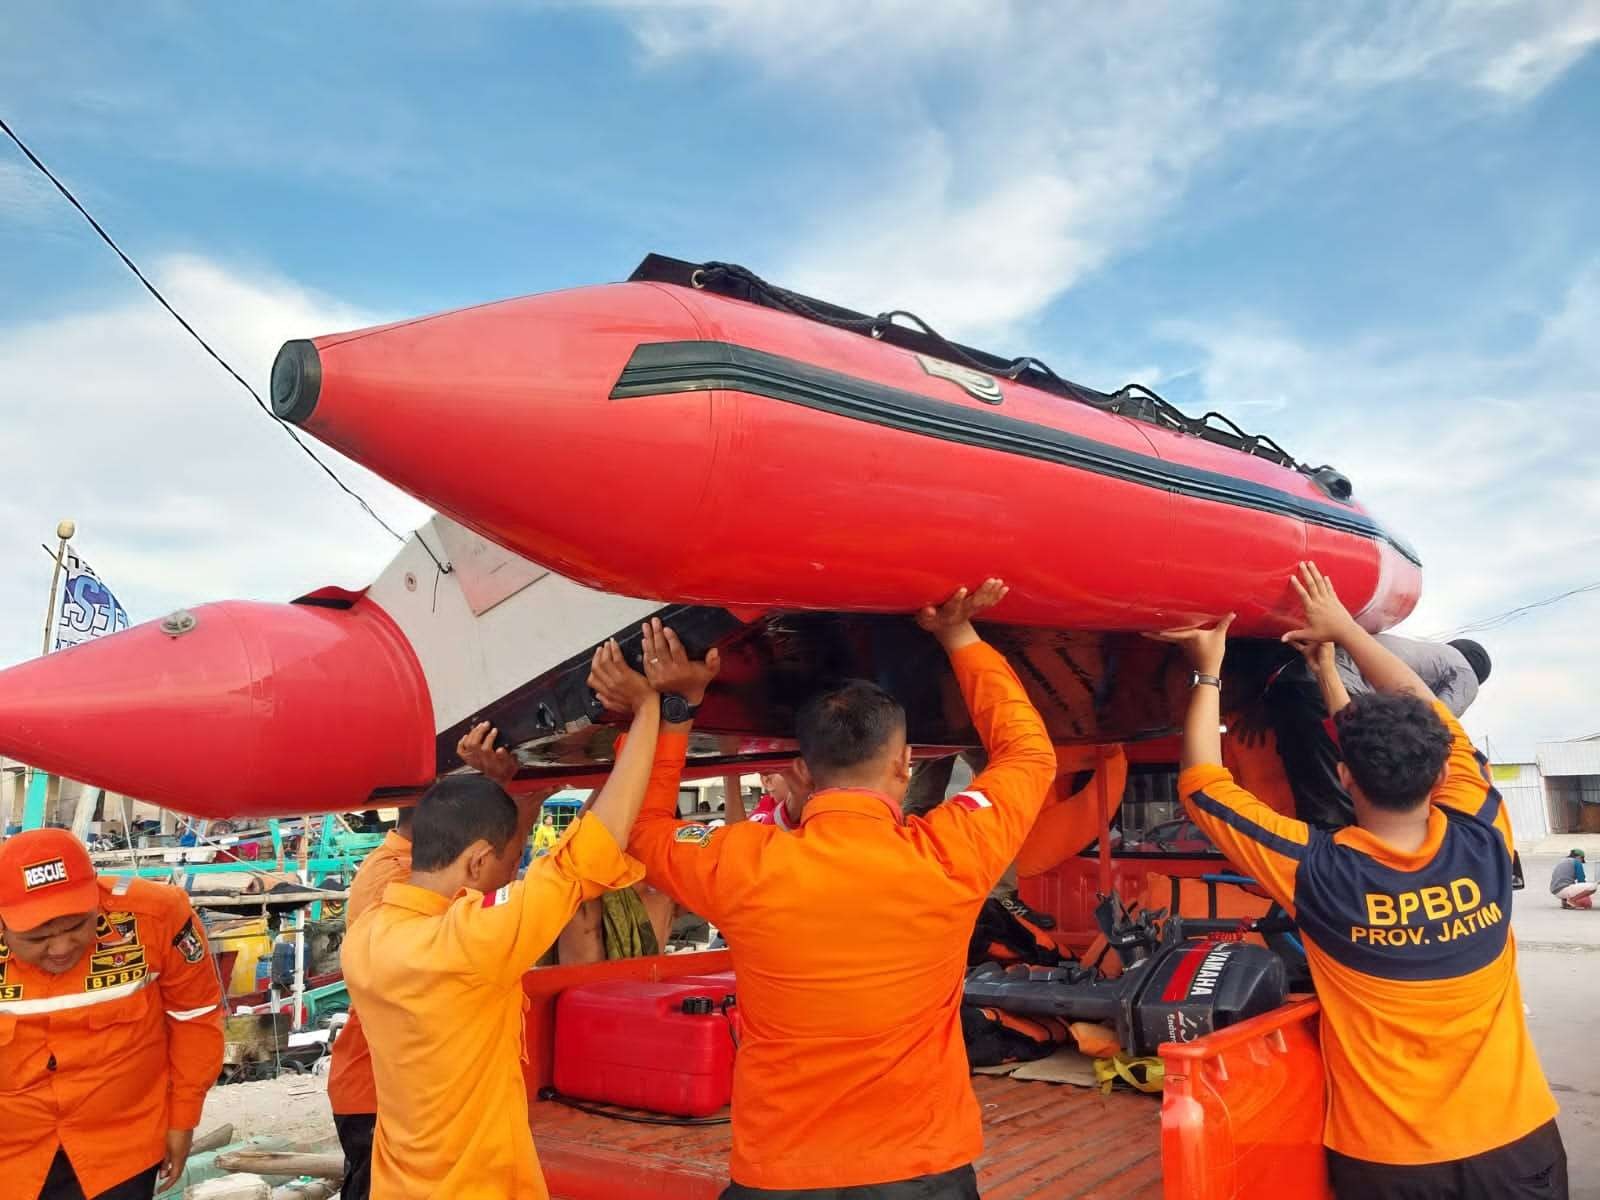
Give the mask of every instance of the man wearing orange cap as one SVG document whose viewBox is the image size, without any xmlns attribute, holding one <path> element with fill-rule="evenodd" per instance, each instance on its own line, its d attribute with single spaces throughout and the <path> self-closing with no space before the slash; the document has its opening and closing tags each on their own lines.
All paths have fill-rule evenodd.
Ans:
<svg viewBox="0 0 1600 1200">
<path fill-rule="evenodd" d="M 222 1067 L 222 989 L 200 922 L 184 893 L 171 886 L 127 878 L 97 877 L 84 845 L 64 830 L 44 829 L 20 833 L 0 844 L 0 1160 L 6 1171 L 5 1195 L 37 1200 L 146 1200 L 176 1182 L 184 1168 L 204 1099 Z"/>
</svg>

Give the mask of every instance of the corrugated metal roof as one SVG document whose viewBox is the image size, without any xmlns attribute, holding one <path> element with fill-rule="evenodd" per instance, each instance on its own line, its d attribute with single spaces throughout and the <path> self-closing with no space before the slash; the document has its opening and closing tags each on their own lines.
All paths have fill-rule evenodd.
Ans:
<svg viewBox="0 0 1600 1200">
<path fill-rule="evenodd" d="M 1600 775 L 1600 740 L 1589 740 L 1540 743 L 1537 750 L 1537 759 L 1542 774 L 1546 776 L 1567 776 Z"/>
</svg>

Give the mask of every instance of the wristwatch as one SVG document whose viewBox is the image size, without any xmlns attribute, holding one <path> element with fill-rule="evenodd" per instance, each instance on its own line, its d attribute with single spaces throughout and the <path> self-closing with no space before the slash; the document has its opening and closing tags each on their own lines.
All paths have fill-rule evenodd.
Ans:
<svg viewBox="0 0 1600 1200">
<path fill-rule="evenodd" d="M 661 698 L 661 718 L 664 724 L 679 724 L 689 722 L 698 711 L 700 704 L 690 704 L 684 696 L 674 693 L 664 693 Z"/>
<path fill-rule="evenodd" d="M 1203 685 L 1215 686 L 1220 692 L 1221 684 L 1220 677 L 1213 675 L 1201 673 L 1197 671 L 1192 674 L 1191 687 L 1195 687 Z"/>
</svg>

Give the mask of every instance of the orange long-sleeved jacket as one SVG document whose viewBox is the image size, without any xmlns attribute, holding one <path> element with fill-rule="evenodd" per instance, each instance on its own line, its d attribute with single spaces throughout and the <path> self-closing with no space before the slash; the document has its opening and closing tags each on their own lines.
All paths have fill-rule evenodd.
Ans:
<svg viewBox="0 0 1600 1200">
<path fill-rule="evenodd" d="M 1389 1164 L 1424 1164 L 1469 1157 L 1512 1143 L 1550 1120 L 1558 1111 L 1529 1036 L 1522 1006 L 1511 923 L 1512 832 L 1509 817 L 1483 760 L 1446 706 L 1434 706 L 1454 739 L 1444 782 L 1434 791 L 1425 842 L 1414 852 L 1397 851 L 1356 825 L 1331 834 L 1278 813 L 1235 783 L 1222 765 L 1194 765 L 1180 776 L 1180 790 L 1187 812 L 1234 864 L 1249 874 L 1298 920 L 1322 1009 L 1322 1041 L 1329 1085 L 1326 1146 L 1353 1158 Z"/>
<path fill-rule="evenodd" d="M 1054 774 L 1055 756 L 1042 722 L 1003 656 L 981 642 L 953 653 L 951 663 L 991 760 L 968 790 L 922 817 L 905 818 L 891 799 L 871 792 L 832 789 L 811 796 L 797 833 L 747 821 L 718 829 L 676 820 L 677 787 L 688 739 L 663 734 L 648 794 L 628 848 L 645 866 L 649 881 L 721 928 L 731 949 L 744 1025 L 734 1082 L 732 1178 L 745 1186 L 775 1189 L 825 1188 L 901 1180 L 962 1167 L 981 1153 L 983 1135 L 958 1019 L 967 944 L 979 908 L 1030 830 Z"/>
<path fill-rule="evenodd" d="M 355 921 L 343 946 L 346 979 L 368 1034 L 379 1102 L 372 1156 L 372 1195 L 390 1200 L 543 1200 L 547 1195 L 528 1122 L 527 1092 L 521 1069 L 524 1004 L 521 977 L 546 951 L 582 902 L 636 881 L 642 873 L 593 815 L 574 821 L 552 853 L 534 860 L 523 879 L 489 896 L 467 889 L 452 899 L 406 882 L 390 882 L 380 902 Z"/>
<path fill-rule="evenodd" d="M 1124 797 L 1129 765 L 1121 745 L 1107 747 L 1091 746 L 1057 747 L 1057 776 L 1049 791 L 1047 800 L 1017 856 L 1017 874 L 1025 879 L 1055 867 L 1069 857 L 1079 854 L 1100 836 L 1099 788 L 1104 783 L 1108 798 L 1108 817 L 1116 814 Z M 1095 773 L 1088 783 L 1074 792 L 1066 791 L 1077 774 L 1087 770 Z"/>
<path fill-rule="evenodd" d="M 338 1115 L 375 1114 L 377 1110 L 376 1090 L 371 1063 L 371 1053 L 358 1011 L 352 1009 L 347 1023 L 334 1045 L 327 1086 L 331 1110 Z M 409 879 L 411 867 L 411 841 L 392 830 L 361 864 L 350 886 L 346 911 L 347 928 L 379 902 L 389 883 Z"/>
<path fill-rule="evenodd" d="M 0 1162 L 6 1166 L 4 1194 L 32 1197 L 39 1193 L 59 1145 L 65 1152 L 86 1195 L 96 1195 L 163 1160 L 168 1129 L 192 1130 L 199 1122 L 204 1099 L 223 1066 L 222 989 L 201 923 L 183 892 L 171 886 L 127 878 L 101 877 L 97 941 L 75 969 L 52 976 L 11 956 L 0 938 Z"/>
</svg>

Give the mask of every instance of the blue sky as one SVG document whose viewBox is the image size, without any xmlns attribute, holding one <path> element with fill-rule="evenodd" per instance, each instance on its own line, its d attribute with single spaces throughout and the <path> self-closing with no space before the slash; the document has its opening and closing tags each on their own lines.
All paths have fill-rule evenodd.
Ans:
<svg viewBox="0 0 1600 1200">
<path fill-rule="evenodd" d="M 647 250 L 741 261 L 773 279 L 870 310 L 910 306 L 938 327 L 1106 388 L 1140 378 L 1188 407 L 1220 407 L 1314 461 L 1333 461 L 1428 560 L 1428 595 L 1410 628 L 1431 634 L 1600 576 L 1600 338 L 1600 2 L 1113 6 L 883 2 L 440 3 L 421 4 L 33 6 L 0 15 L 0 110 L 236 363 L 260 383 L 282 339 L 626 274 Z M 62 514 L 83 525 L 79 543 L 138 619 L 225 594 L 285 598 L 321 582 L 369 579 L 392 548 L 163 318 L 66 206 L 0 144 L 0 438 L 11 450 L 0 505 L 0 663 L 33 653 L 48 562 L 36 546 Z M 1598 602 L 1588 596 L 1496 632 L 1497 673 L 1468 726 L 1513 754 L 1541 738 L 1600 731 L 1600 653 L 1585 642 Z M 388 517 L 415 522 L 418 506 L 356 471 Z"/>
</svg>

